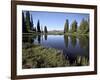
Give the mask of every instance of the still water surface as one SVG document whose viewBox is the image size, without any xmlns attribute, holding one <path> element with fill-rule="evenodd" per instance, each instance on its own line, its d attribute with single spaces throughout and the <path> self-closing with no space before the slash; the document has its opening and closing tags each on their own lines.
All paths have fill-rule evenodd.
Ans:
<svg viewBox="0 0 100 80">
<path fill-rule="evenodd" d="M 74 63 L 72 62 L 76 60 L 74 59 L 78 56 L 84 57 L 88 58 L 89 61 L 89 37 L 84 35 L 79 36 L 75 36 L 69 35 L 71 36 L 65 35 L 37 35 L 36 37 L 32 37 L 26 36 L 29 38 L 26 38 L 26 39 L 30 38 L 28 39 L 31 39 L 31 44 L 39 44 L 45 47 L 54 48 L 62 51 L 65 57 L 68 57 L 70 61 L 70 63 Z"/>
<path fill-rule="evenodd" d="M 67 55 L 69 57 L 71 61 L 74 60 L 75 57 L 78 56 L 84 56 L 89 58 L 89 40 L 88 36 L 72 36 L 58 35 L 41 35 L 43 36 L 39 35 L 38 35 L 34 42 L 35 44 L 39 44 L 43 46 L 48 47 L 55 48 L 60 50 L 63 51 L 63 52 L 66 58 Z"/>
</svg>

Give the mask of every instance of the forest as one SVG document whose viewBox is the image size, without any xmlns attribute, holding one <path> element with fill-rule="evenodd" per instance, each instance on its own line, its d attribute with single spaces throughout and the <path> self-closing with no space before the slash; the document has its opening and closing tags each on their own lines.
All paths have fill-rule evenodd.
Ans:
<svg viewBox="0 0 100 80">
<path fill-rule="evenodd" d="M 40 25 L 40 21 L 38 19 L 37 26 L 34 26 L 33 19 L 32 18 L 32 14 L 31 16 L 28 10 L 26 13 L 26 17 L 24 17 L 24 13 L 22 11 L 22 32 L 25 33 L 33 33 L 31 32 L 35 33 L 33 32 L 43 33 L 44 32 L 47 33 L 47 28 L 48 27 L 44 26 L 44 31 L 43 32 L 43 27 L 41 26 Z"/>
</svg>

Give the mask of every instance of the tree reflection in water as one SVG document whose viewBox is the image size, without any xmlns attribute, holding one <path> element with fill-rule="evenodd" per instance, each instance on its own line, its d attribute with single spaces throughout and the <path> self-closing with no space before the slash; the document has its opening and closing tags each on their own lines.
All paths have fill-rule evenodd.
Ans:
<svg viewBox="0 0 100 80">
<path fill-rule="evenodd" d="M 41 35 L 38 35 L 38 42 L 40 45 L 41 41 Z"/>
<path fill-rule="evenodd" d="M 81 48 L 85 48 L 85 50 L 88 46 L 89 48 L 89 37 L 87 36 L 78 36 L 79 42 Z"/>
<path fill-rule="evenodd" d="M 64 42 L 67 49 L 68 46 L 68 35 L 64 35 Z"/>
<path fill-rule="evenodd" d="M 47 40 L 47 34 L 44 34 L 44 39 Z"/>
<path fill-rule="evenodd" d="M 71 43 L 73 47 L 75 47 L 77 42 L 77 37 L 75 36 L 70 36 Z"/>
</svg>

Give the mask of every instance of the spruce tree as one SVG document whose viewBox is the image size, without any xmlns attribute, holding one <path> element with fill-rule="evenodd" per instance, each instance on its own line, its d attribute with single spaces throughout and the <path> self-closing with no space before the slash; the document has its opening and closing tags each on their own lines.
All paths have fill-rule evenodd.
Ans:
<svg viewBox="0 0 100 80">
<path fill-rule="evenodd" d="M 71 32 L 77 32 L 77 22 L 78 21 L 74 20 L 71 25 Z"/>
<path fill-rule="evenodd" d="M 30 15 L 29 11 L 26 11 L 26 32 L 30 32 L 30 25 L 31 27 L 30 22 Z"/>
<path fill-rule="evenodd" d="M 67 18 L 64 26 L 64 33 L 68 32 L 69 30 L 69 23 Z"/>
<path fill-rule="evenodd" d="M 82 19 L 82 20 L 79 27 L 79 32 L 82 33 L 88 33 L 89 31 L 89 21 L 88 21 L 84 19 Z"/>
<path fill-rule="evenodd" d="M 47 28 L 45 25 L 44 29 L 44 33 L 48 33 Z"/>
<path fill-rule="evenodd" d="M 41 32 L 40 27 L 40 23 L 38 19 L 37 26 L 37 32 Z"/>
<path fill-rule="evenodd" d="M 22 32 L 25 33 L 26 31 L 25 21 L 24 12 L 22 12 Z"/>
</svg>

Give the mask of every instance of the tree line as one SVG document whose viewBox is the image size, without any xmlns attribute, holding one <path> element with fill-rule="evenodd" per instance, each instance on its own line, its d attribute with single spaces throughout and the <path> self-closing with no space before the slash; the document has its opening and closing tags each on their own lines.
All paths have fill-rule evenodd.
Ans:
<svg viewBox="0 0 100 80">
<path fill-rule="evenodd" d="M 78 26 L 78 22 L 75 20 L 71 23 L 71 25 L 69 26 L 69 22 L 67 18 L 65 22 L 65 25 L 64 25 L 64 33 L 74 33 L 75 31 L 76 33 L 87 34 L 89 32 L 89 20 L 82 19 L 82 21 L 81 22 L 80 25 Z M 70 27 L 70 28 L 69 28 Z"/>
<path fill-rule="evenodd" d="M 40 27 L 40 21 L 38 19 L 37 24 L 37 26 L 35 26 L 33 22 L 33 18 L 29 11 L 26 11 L 26 13 L 22 12 L 22 32 L 24 33 L 28 33 L 33 32 L 44 33 L 42 32 L 47 33 L 48 31 L 47 30 L 47 26 L 44 26 L 44 31 L 41 25 Z"/>
<path fill-rule="evenodd" d="M 25 33 L 35 32 L 42 33 L 48 33 L 47 26 L 44 26 L 44 30 L 42 26 L 40 26 L 40 22 L 38 19 L 37 24 L 35 27 L 33 20 L 32 13 L 31 15 L 29 11 L 26 11 L 26 13 L 22 12 L 22 32 Z M 64 27 L 64 33 L 74 33 L 74 32 L 82 34 L 87 34 L 89 31 L 89 20 L 86 20 L 83 18 L 79 26 L 78 27 L 78 22 L 75 20 L 72 22 L 70 26 L 69 27 L 69 23 L 68 19 L 66 19 Z"/>
</svg>

